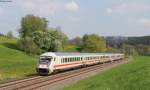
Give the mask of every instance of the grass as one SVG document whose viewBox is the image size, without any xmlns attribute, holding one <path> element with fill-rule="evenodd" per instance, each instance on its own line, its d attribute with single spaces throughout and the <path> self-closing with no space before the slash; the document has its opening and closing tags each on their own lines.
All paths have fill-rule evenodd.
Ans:
<svg viewBox="0 0 150 90">
<path fill-rule="evenodd" d="M 133 57 L 133 59 L 130 63 L 119 66 L 111 69 L 107 71 L 105 71 L 100 74 L 98 74 L 92 77 L 90 77 L 86 79 L 79 81 L 76 83 L 68 87 L 66 87 L 62 90 L 150 90 L 150 57 L 142 56 L 135 56 L 137 57 Z"/>
<path fill-rule="evenodd" d="M 34 56 L 30 56 L 21 51 L 16 49 L 17 48 L 16 45 L 17 40 L 16 39 L 12 39 L 4 37 L 0 37 L 0 81 L 3 81 L 15 78 L 21 78 L 35 73 L 36 61 L 36 57 Z"/>
</svg>

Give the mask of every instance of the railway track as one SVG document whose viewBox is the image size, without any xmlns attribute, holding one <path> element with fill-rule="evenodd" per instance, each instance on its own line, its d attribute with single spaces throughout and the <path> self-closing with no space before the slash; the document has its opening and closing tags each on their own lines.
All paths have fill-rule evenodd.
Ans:
<svg viewBox="0 0 150 90">
<path fill-rule="evenodd" d="M 51 84 L 54 83 L 64 80 L 69 78 L 78 76 L 82 74 L 91 72 L 92 71 L 104 68 L 110 65 L 117 64 L 124 61 L 125 60 L 118 60 L 120 61 L 116 61 L 108 63 L 100 64 L 84 68 L 74 70 L 66 72 L 56 74 L 48 76 L 38 76 L 34 77 L 21 80 L 9 82 L 8 83 L 0 84 L 0 90 L 31 90 L 38 89 L 38 88 L 46 86 Z"/>
</svg>

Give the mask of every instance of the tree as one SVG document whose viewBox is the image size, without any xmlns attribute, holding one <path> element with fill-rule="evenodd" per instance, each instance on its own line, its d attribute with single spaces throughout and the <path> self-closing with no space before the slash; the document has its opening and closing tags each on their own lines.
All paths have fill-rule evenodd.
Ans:
<svg viewBox="0 0 150 90">
<path fill-rule="evenodd" d="M 20 49 L 24 51 L 29 54 L 39 54 L 40 52 L 40 50 L 38 46 L 34 43 L 32 38 L 27 37 L 25 38 L 21 38 L 18 42 Z"/>
<path fill-rule="evenodd" d="M 26 15 L 26 16 L 22 18 L 21 23 L 21 27 L 19 31 L 20 37 L 22 38 L 29 37 L 33 37 L 33 33 L 36 31 L 43 31 L 47 30 L 48 25 L 48 21 L 44 18 L 41 18 L 37 16 L 31 15 Z"/>
<path fill-rule="evenodd" d="M 34 34 L 35 32 L 40 31 L 44 33 L 47 29 L 48 27 L 48 22 L 45 18 L 41 18 L 37 16 L 31 15 L 26 15 L 26 16 L 22 18 L 21 23 L 21 27 L 19 31 L 20 39 L 18 42 L 18 43 L 20 47 L 20 49 L 21 49 L 27 53 L 31 54 L 35 54 L 43 52 L 39 49 L 41 48 L 36 44 L 35 43 L 33 37 L 35 37 Z"/>
<path fill-rule="evenodd" d="M 75 38 L 69 41 L 70 46 L 69 44 L 67 48 L 70 47 L 74 47 L 74 49 L 72 48 L 70 48 L 70 52 L 72 49 L 72 51 L 81 52 L 82 39 L 83 38 L 77 37 L 75 37 Z M 69 50 L 69 49 L 68 48 L 68 50 Z"/>
<path fill-rule="evenodd" d="M 73 38 L 73 39 L 68 42 L 73 45 L 80 46 L 82 43 L 82 38 L 78 37 L 77 37 Z"/>
<path fill-rule="evenodd" d="M 44 31 L 36 31 L 34 34 L 34 39 L 33 37 L 35 44 L 36 42 L 37 47 L 38 45 L 42 51 L 42 52 L 49 51 L 63 51 L 63 48 L 67 42 L 67 36 L 59 30 L 55 29 L 49 29 L 49 30 L 42 32 Z"/>
<path fill-rule="evenodd" d="M 6 36 L 10 38 L 13 38 L 14 37 L 11 31 L 9 31 Z"/>
<path fill-rule="evenodd" d="M 95 34 L 90 34 L 92 35 L 84 35 L 83 38 L 82 44 L 81 49 L 82 47 L 82 52 L 105 52 L 106 50 L 106 43 L 103 37 L 101 37 Z"/>
</svg>

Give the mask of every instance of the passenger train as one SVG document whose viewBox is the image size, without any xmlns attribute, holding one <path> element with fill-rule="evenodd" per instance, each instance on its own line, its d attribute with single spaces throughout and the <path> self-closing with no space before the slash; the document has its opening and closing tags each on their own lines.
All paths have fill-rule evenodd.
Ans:
<svg viewBox="0 0 150 90">
<path fill-rule="evenodd" d="M 59 70 L 75 68 L 76 67 L 83 67 L 92 65 L 101 63 L 110 62 L 117 60 L 120 60 L 124 58 L 124 54 L 116 53 L 115 54 L 111 53 L 72 53 L 50 52 L 46 52 L 48 53 L 43 53 L 45 54 L 40 55 L 39 60 L 37 66 L 37 73 L 41 75 L 44 74 L 46 74 L 47 75 Z"/>
</svg>

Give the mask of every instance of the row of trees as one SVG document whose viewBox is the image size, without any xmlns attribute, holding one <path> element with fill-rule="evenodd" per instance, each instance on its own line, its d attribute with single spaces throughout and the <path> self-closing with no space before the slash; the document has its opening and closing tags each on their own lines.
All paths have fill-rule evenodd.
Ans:
<svg viewBox="0 0 150 90">
<path fill-rule="evenodd" d="M 20 49 L 30 54 L 39 54 L 45 52 L 51 51 L 54 52 L 58 51 L 65 52 L 70 52 L 68 51 L 75 52 L 105 52 L 106 50 L 106 43 L 104 38 L 99 36 L 95 34 L 88 35 L 84 35 L 82 38 L 78 38 L 80 37 L 74 39 L 69 41 L 67 35 L 64 34 L 61 30 L 61 28 L 48 28 L 48 21 L 44 18 L 43 18 L 36 16 L 32 15 L 28 15 L 24 17 L 23 17 L 21 21 L 21 27 L 19 30 L 19 34 L 20 38 L 18 42 Z M 74 40 L 74 42 L 72 41 Z"/>
<path fill-rule="evenodd" d="M 48 51 L 63 51 L 65 44 L 66 44 L 68 39 L 66 35 L 63 32 L 62 33 L 60 28 L 48 28 L 48 21 L 44 18 L 43 18 L 36 16 L 32 15 L 28 15 L 24 17 L 23 17 L 21 21 L 21 28 L 19 30 L 20 39 L 19 39 L 18 43 L 21 49 L 22 50 L 30 54 L 37 54 Z"/>
<path fill-rule="evenodd" d="M 100 35 L 93 34 L 87 35 L 89 34 L 85 34 L 82 38 L 78 37 L 74 38 L 75 39 L 70 40 L 70 45 L 74 45 L 76 47 L 76 51 L 81 52 L 89 52 L 93 53 L 100 52 L 105 52 L 106 50 L 106 43 L 104 38 L 99 36 Z"/>
<path fill-rule="evenodd" d="M 134 54 L 138 55 L 136 54 L 143 55 L 149 55 L 150 57 L 150 36 L 145 36 L 143 37 L 106 37 L 107 46 L 112 47 L 114 49 L 120 50 L 122 52 L 128 54 L 132 54 L 132 55 Z"/>
<path fill-rule="evenodd" d="M 129 54 L 135 54 L 146 55 L 150 55 L 150 36 L 144 37 L 102 37 L 96 34 L 86 34 L 82 37 L 77 37 L 71 40 L 68 39 L 67 35 L 62 32 L 61 29 L 62 28 L 49 28 L 48 26 L 49 22 L 44 18 L 32 15 L 27 15 L 21 19 L 21 27 L 19 30 L 19 37 L 18 44 L 21 50 L 25 51 L 26 53 L 33 54 L 39 54 L 45 52 L 51 51 L 52 52 L 87 52 L 91 53 L 102 52 L 119 52 Z M 11 33 L 7 34 L 11 37 L 12 36 Z"/>
</svg>

